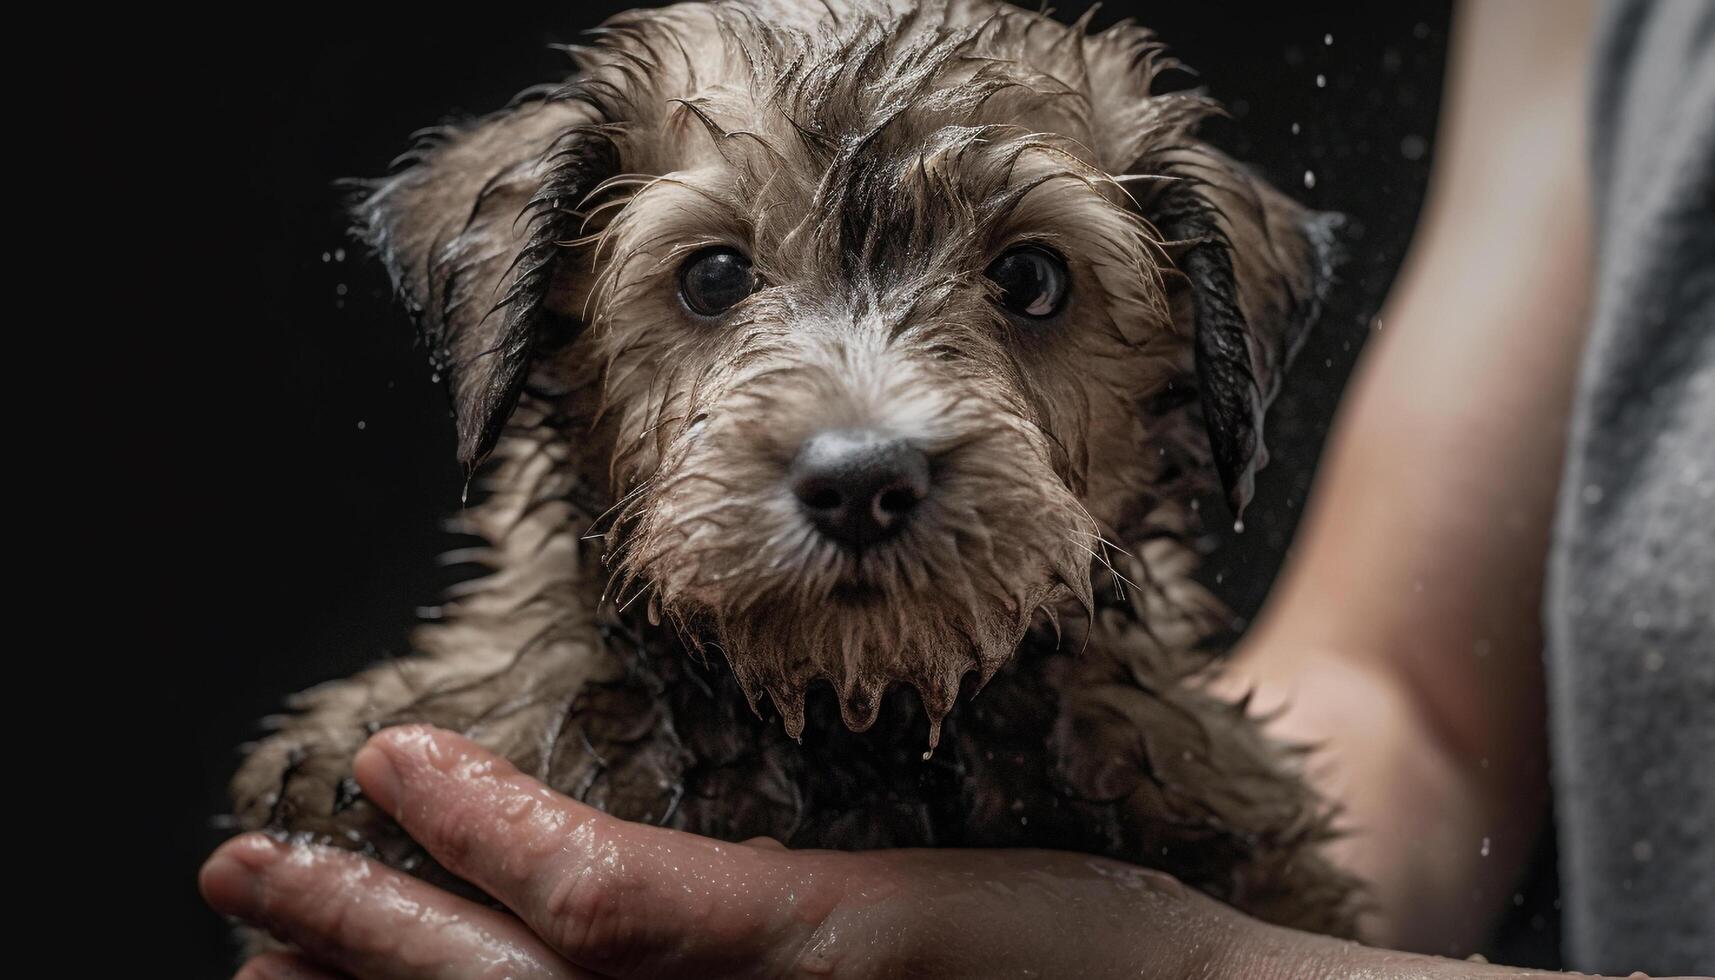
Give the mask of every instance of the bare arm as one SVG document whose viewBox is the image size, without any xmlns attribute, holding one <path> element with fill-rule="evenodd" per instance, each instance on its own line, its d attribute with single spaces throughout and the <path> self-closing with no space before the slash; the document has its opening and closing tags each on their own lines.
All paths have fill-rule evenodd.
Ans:
<svg viewBox="0 0 1715 980">
<path fill-rule="evenodd" d="M 1592 13 L 1588 0 L 1473 0 L 1458 10 L 1438 161 L 1421 230 L 1342 411 L 1293 559 L 1257 627 L 1235 656 L 1230 684 L 1257 686 L 1262 705 L 1286 704 L 1277 733 L 1327 745 L 1317 778 L 1346 808 L 1356 834 L 1341 844 L 1337 857 L 1372 883 L 1380 909 L 1366 927 L 1371 942 L 1449 954 L 1478 941 L 1515 885 L 1543 820 L 1547 787 L 1541 666 L 1540 593 L 1574 374 L 1583 336 L 1591 251 L 1584 117 L 1586 64 Z"/>
</svg>

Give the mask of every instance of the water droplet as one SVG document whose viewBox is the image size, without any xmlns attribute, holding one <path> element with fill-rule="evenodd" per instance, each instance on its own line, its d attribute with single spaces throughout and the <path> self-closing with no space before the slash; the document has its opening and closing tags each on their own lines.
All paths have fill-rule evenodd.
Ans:
<svg viewBox="0 0 1715 980">
<path fill-rule="evenodd" d="M 1303 182 L 1306 189 L 1313 189 L 1316 185 L 1316 178 L 1314 172 L 1310 170 L 1306 170 L 1303 178 Z"/>
<path fill-rule="evenodd" d="M 1658 672 L 1665 664 L 1665 656 L 1658 650 L 1650 650 L 1644 655 L 1643 662 L 1643 666 L 1646 671 L 1652 672 Z"/>
<path fill-rule="evenodd" d="M 1490 855 L 1491 847 L 1491 839 L 1486 836 L 1482 838 L 1480 849 L 1480 856 L 1485 858 Z"/>
<path fill-rule="evenodd" d="M 358 430 L 362 431 L 366 429 L 367 422 L 363 420 L 359 420 L 356 425 Z"/>
<path fill-rule="evenodd" d="M 1333 35 L 1330 33 L 1325 33 L 1323 40 L 1324 46 L 1331 46 L 1333 43 Z"/>
<path fill-rule="evenodd" d="M 1427 151 L 1427 142 L 1423 137 L 1416 134 L 1409 134 L 1401 140 L 1400 147 L 1401 155 L 1406 159 L 1412 161 L 1421 160 Z"/>
<path fill-rule="evenodd" d="M 1326 88 L 1327 82 L 1326 74 L 1318 73 L 1316 77 L 1316 87 L 1320 89 Z"/>
<path fill-rule="evenodd" d="M 1601 502 L 1604 496 L 1604 490 L 1600 485 L 1594 484 L 1589 484 L 1582 488 L 1581 497 L 1585 504 L 1590 505 L 1595 505 Z"/>
<path fill-rule="evenodd" d="M 1301 132 L 1301 125 L 1297 122 L 1292 122 L 1290 131 L 1294 135 L 1299 135 Z"/>
<path fill-rule="evenodd" d="M 1640 863 L 1649 862 L 1653 856 L 1653 846 L 1650 840 L 1642 839 L 1633 843 L 1631 850 L 1634 860 Z"/>
</svg>

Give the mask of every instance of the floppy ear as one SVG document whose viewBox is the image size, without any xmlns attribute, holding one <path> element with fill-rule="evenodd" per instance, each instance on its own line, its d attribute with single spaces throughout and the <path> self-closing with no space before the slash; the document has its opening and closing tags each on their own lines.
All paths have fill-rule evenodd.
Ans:
<svg viewBox="0 0 1715 980">
<path fill-rule="evenodd" d="M 555 279 L 568 241 L 578 236 L 578 207 L 589 192 L 617 170 L 617 152 L 601 126 L 600 112 L 591 101 L 553 97 L 522 103 L 469 124 L 426 132 L 391 177 L 358 184 L 362 191 L 353 206 L 357 235 L 374 248 L 425 336 L 437 367 L 450 377 L 460 459 L 472 467 L 493 447 L 523 388 L 545 311 L 571 314 L 562 275 Z"/>
<path fill-rule="evenodd" d="M 1240 518 L 1253 493 L 1255 472 L 1268 462 L 1262 423 L 1288 366 L 1317 317 L 1333 276 L 1339 215 L 1308 211 L 1217 151 L 1196 143 L 1175 146 L 1143 164 L 1149 171 L 1169 178 L 1143 206 L 1184 278 L 1174 308 L 1192 331 L 1201 404 L 1213 458 L 1235 518 Z"/>
</svg>

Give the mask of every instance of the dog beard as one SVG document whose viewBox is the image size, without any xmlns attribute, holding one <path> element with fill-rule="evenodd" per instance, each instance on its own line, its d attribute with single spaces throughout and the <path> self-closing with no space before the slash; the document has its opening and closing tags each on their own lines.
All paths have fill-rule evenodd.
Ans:
<svg viewBox="0 0 1715 980">
<path fill-rule="evenodd" d="M 712 622 L 708 634 L 715 637 L 753 708 L 765 691 L 781 715 L 788 734 L 795 738 L 803 731 L 806 695 L 813 682 L 826 681 L 835 689 L 844 725 L 854 731 L 865 731 L 875 722 L 884 694 L 893 683 L 907 683 L 919 693 L 929 721 L 928 749 L 938 745 L 941 722 L 951 710 L 966 674 L 977 673 L 979 689 L 1009 659 L 1039 608 L 1053 618 L 1056 604 L 1070 593 L 1065 586 L 1044 583 L 1003 601 L 984 597 L 953 603 L 946 597 L 891 597 L 877 593 L 854 599 L 831 598 L 817 609 L 737 610 Z"/>
<path fill-rule="evenodd" d="M 833 687 L 845 726 L 860 733 L 873 725 L 888 688 L 901 683 L 917 690 L 929 721 L 928 745 L 932 751 L 967 674 L 976 673 L 979 689 L 1008 661 L 1038 613 L 1057 626 L 1061 606 L 1071 602 L 1092 609 L 1090 568 L 1103 546 L 1094 521 L 1046 461 L 1046 453 L 1021 426 L 973 421 L 981 412 L 973 406 L 939 415 L 938 432 L 918 432 L 930 448 L 959 444 L 941 459 L 942 486 L 898 537 L 877 547 L 853 551 L 822 538 L 771 480 L 770 448 L 756 446 L 756 426 L 738 422 L 697 426 L 652 493 L 635 500 L 636 532 L 625 538 L 615 594 L 624 605 L 645 597 L 651 621 L 669 620 L 706 660 L 711 649 L 724 656 L 754 711 L 766 693 L 794 739 L 803 733 L 807 691 L 819 680 Z"/>
</svg>

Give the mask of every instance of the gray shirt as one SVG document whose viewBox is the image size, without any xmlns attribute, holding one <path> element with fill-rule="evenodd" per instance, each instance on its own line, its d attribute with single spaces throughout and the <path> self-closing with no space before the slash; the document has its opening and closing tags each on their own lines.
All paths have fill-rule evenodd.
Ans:
<svg viewBox="0 0 1715 980">
<path fill-rule="evenodd" d="M 1598 251 L 1591 333 L 1578 385 L 1546 600 L 1549 687 L 1567 950 L 1571 967 L 1608 972 L 1715 973 L 1715 3 L 1710 0 L 1617 0 L 1604 11 L 1595 59 L 1592 125 Z"/>
</svg>

